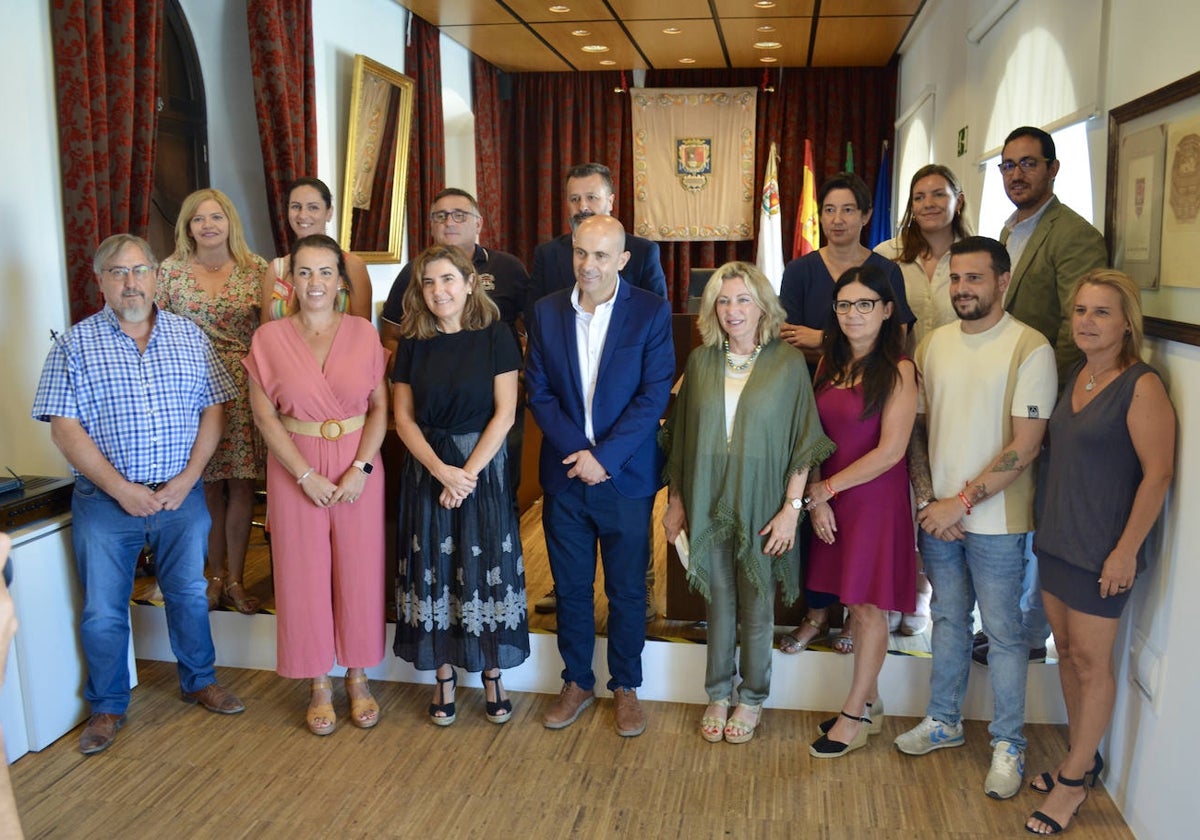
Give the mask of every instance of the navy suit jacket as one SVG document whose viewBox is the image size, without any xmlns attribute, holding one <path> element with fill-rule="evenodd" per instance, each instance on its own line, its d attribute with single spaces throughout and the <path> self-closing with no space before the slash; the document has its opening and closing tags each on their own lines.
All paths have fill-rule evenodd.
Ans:
<svg viewBox="0 0 1200 840">
<path fill-rule="evenodd" d="M 590 450 L 611 477 L 615 490 L 629 499 L 653 496 L 662 486 L 663 457 L 656 440 L 660 420 L 667 406 L 675 370 L 670 307 L 665 299 L 627 283 L 620 282 L 599 365 L 593 403 L 594 446 L 585 435 L 584 396 L 579 367 L 574 310 L 569 289 L 553 293 L 534 304 L 535 316 L 530 330 L 525 379 L 529 407 L 543 434 L 538 473 L 544 492 L 563 493 L 574 480 L 566 476 L 571 467 L 561 461 L 578 450 Z"/>
<path fill-rule="evenodd" d="M 573 243 L 571 234 L 565 234 L 535 247 L 526 304 L 526 325 L 530 322 L 529 314 L 538 300 L 555 291 L 572 288 L 576 282 L 573 265 Z M 630 254 L 630 258 L 620 273 L 622 281 L 654 293 L 665 299 L 667 295 L 666 281 L 661 262 L 660 249 L 657 242 L 633 235 L 626 235 L 626 249 Z"/>
</svg>

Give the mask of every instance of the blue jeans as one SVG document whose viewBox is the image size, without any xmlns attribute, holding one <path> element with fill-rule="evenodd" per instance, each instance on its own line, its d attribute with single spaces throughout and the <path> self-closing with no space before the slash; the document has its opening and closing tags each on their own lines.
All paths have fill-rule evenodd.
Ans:
<svg viewBox="0 0 1200 840">
<path fill-rule="evenodd" d="M 642 680 L 641 657 L 645 641 L 646 573 L 649 562 L 650 519 L 655 497 L 627 498 L 617 493 L 610 480 L 590 487 L 576 480 L 562 494 L 545 494 L 543 505 L 543 524 L 556 597 L 559 652 L 564 662 L 562 678 L 590 691 L 596 679 L 591 666 L 595 639 L 595 615 L 593 601 L 597 542 L 605 574 L 605 590 L 609 603 L 608 642 L 609 690 L 640 687 Z"/>
<path fill-rule="evenodd" d="M 1025 561 L 1026 534 L 986 535 L 968 533 L 962 541 L 942 541 L 921 530 L 918 543 L 933 593 L 930 610 L 933 619 L 931 697 L 926 714 L 944 723 L 955 724 L 961 722 L 961 704 L 966 693 L 972 653 L 972 610 L 977 599 L 984 629 L 990 640 L 988 672 L 994 697 L 994 714 L 989 729 L 993 746 L 1002 738 L 1024 749 L 1026 745 L 1023 730 L 1029 645 L 1022 621 L 1021 598 Z"/>
<path fill-rule="evenodd" d="M 1030 648 L 1044 647 L 1051 631 L 1043 606 L 1038 569 L 1038 560 L 1033 549 L 1034 533 L 1029 532 L 1025 546 L 1025 565 L 1020 606 L 1023 616 L 1023 623 Z"/>
<path fill-rule="evenodd" d="M 72 502 L 74 551 L 85 602 L 80 623 L 81 639 L 88 670 L 85 695 L 93 713 L 124 714 L 129 703 L 130 691 L 127 655 L 130 633 L 129 606 L 138 554 L 146 543 L 154 552 L 158 583 L 164 597 L 170 643 L 177 660 L 182 692 L 193 692 L 215 681 L 215 653 L 209 625 L 204 567 L 210 521 L 202 484 L 198 481 L 179 509 L 141 517 L 130 516 L 115 500 L 82 476 L 76 478 Z"/>
</svg>

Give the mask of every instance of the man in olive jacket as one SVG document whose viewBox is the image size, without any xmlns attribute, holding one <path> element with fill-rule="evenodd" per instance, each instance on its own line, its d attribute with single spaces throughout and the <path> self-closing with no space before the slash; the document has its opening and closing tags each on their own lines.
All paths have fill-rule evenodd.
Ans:
<svg viewBox="0 0 1200 840">
<path fill-rule="evenodd" d="M 1071 334 L 1070 295 L 1076 281 L 1089 270 L 1107 265 L 1107 251 L 1102 235 L 1084 219 L 1057 199 L 1053 191 L 1053 182 L 1059 170 L 1054 141 L 1047 132 L 1031 127 L 1020 127 L 1011 132 L 1006 139 L 1000 165 L 1006 193 L 1017 209 L 1005 224 L 1000 239 L 1007 247 L 1013 266 L 1012 277 L 1005 299 L 1005 308 L 1016 318 L 1040 331 L 1055 349 L 1060 387 L 1074 363 L 1081 357 Z"/>
</svg>

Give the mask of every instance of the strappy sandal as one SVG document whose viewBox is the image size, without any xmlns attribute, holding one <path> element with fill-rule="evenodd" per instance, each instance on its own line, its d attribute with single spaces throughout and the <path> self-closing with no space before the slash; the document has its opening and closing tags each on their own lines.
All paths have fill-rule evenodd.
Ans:
<svg viewBox="0 0 1200 840">
<path fill-rule="evenodd" d="M 819 622 L 806 614 L 801 624 L 788 633 L 782 635 L 779 640 L 779 649 L 781 653 L 792 655 L 800 653 L 807 649 L 809 645 L 824 638 L 828 630 L 828 620 Z M 796 632 L 810 626 L 815 632 L 807 638 L 801 639 Z"/>
<path fill-rule="evenodd" d="M 454 723 L 456 719 L 456 706 L 455 701 L 445 702 L 445 690 L 443 686 L 448 683 L 451 691 L 456 690 L 457 682 L 457 672 L 452 669 L 451 676 L 445 679 L 435 676 L 437 684 L 436 697 L 440 702 L 434 702 L 430 704 L 428 713 L 433 723 L 439 726 L 448 726 Z"/>
<path fill-rule="evenodd" d="M 231 607 L 243 615 L 254 615 L 259 611 L 260 603 L 258 599 L 247 592 L 241 581 L 234 580 L 225 583 L 221 597 L 221 604 Z M 241 591 L 241 597 L 234 593 L 236 589 Z"/>
<path fill-rule="evenodd" d="M 739 703 L 726 724 L 723 732 L 725 741 L 732 744 L 739 744 L 748 742 L 753 738 L 761 717 L 762 704 L 754 705 Z"/>
<path fill-rule="evenodd" d="M 336 728 L 336 717 L 332 704 L 332 683 L 329 677 L 325 676 L 312 682 L 309 706 L 306 713 L 306 724 L 312 733 L 319 736 L 325 736 L 331 734 Z M 325 702 L 317 703 L 317 692 L 326 692 Z"/>
<path fill-rule="evenodd" d="M 1054 777 L 1050 771 L 1045 771 L 1029 783 L 1029 787 L 1037 793 L 1048 794 L 1055 786 Z M 1098 750 L 1094 757 L 1093 768 L 1084 774 L 1084 780 L 1094 788 L 1097 783 L 1099 774 L 1104 770 L 1104 760 Z"/>
<path fill-rule="evenodd" d="M 854 653 L 854 645 L 853 632 L 851 624 L 851 620 L 848 616 L 835 639 L 832 646 L 837 653 L 845 655 Z"/>
<path fill-rule="evenodd" d="M 704 740 L 710 743 L 717 743 L 724 740 L 724 731 L 728 720 L 729 710 L 729 697 L 721 700 L 710 702 L 706 708 L 700 724 L 701 733 Z M 719 710 L 720 714 L 714 714 L 714 710 Z"/>
<path fill-rule="evenodd" d="M 490 676 L 485 672 L 481 673 L 481 677 L 484 683 L 485 693 L 485 711 L 487 719 L 494 724 L 504 724 L 512 717 L 512 704 L 509 698 L 501 699 L 500 672 L 497 668 L 496 676 Z M 487 700 L 487 684 L 494 684 L 496 701 Z"/>
<path fill-rule="evenodd" d="M 1075 808 L 1068 820 L 1067 825 L 1063 825 L 1040 810 L 1033 811 L 1024 826 L 1028 833 L 1043 836 L 1060 834 L 1070 826 L 1069 820 L 1076 816 L 1088 797 L 1088 790 L 1086 786 L 1087 776 L 1076 779 L 1067 779 L 1060 773 L 1057 777 L 1057 784 L 1067 787 L 1084 789 L 1084 798 Z M 1038 820 L 1048 827 L 1049 831 L 1041 831 L 1030 826 L 1028 820 Z"/>
<path fill-rule="evenodd" d="M 379 722 L 380 708 L 370 691 L 368 677 L 364 672 L 352 676 L 348 673 L 345 678 L 345 688 L 350 703 L 351 715 L 351 722 L 359 729 L 369 729 L 373 727 Z"/>
<path fill-rule="evenodd" d="M 223 582 L 221 576 L 210 576 L 205 578 L 207 583 L 206 592 L 206 597 L 209 612 L 216 610 L 221 605 L 223 590 Z"/>
</svg>

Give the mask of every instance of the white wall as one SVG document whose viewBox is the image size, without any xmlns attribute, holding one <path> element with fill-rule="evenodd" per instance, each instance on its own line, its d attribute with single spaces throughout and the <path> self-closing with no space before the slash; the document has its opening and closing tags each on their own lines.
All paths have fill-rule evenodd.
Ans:
<svg viewBox="0 0 1200 840">
<path fill-rule="evenodd" d="M 48 425 L 30 420 L 29 411 L 49 342 L 49 330 L 62 331 L 68 322 L 65 258 L 52 45 L 49 6 L 39 3 L 16 3 L 5 9 L 5 25 L 0 28 L 0 65 L 3 69 L 3 109 L 7 123 L 6 137 L 0 145 L 0 250 L 0 286 L 5 298 L 0 313 L 0 465 L 8 464 L 20 474 L 67 475 L 67 465 L 50 441 Z"/>
<path fill-rule="evenodd" d="M 1163 373 L 1180 419 L 1175 485 L 1168 499 L 1161 532 L 1161 549 L 1138 587 L 1124 620 L 1117 652 L 1119 659 L 1118 700 L 1107 748 L 1106 784 L 1134 833 L 1141 838 L 1195 836 L 1194 812 L 1187 798 L 1194 757 L 1200 753 L 1200 729 L 1194 705 L 1200 694 L 1200 671 L 1192 666 L 1194 640 L 1200 637 L 1200 613 L 1193 602 L 1200 589 L 1200 565 L 1194 561 L 1194 547 L 1200 544 L 1200 480 L 1200 436 L 1194 434 L 1200 414 L 1200 348 L 1161 340 L 1148 341 L 1148 359 Z M 936 89 L 936 122 L 931 133 L 933 160 L 950 166 L 962 177 L 970 205 L 977 208 L 983 177 L 976 165 L 988 108 L 994 99 L 994 89 L 969 85 L 967 29 L 980 18 L 992 0 L 929 0 L 906 44 L 901 64 L 898 112 L 904 112 L 929 85 Z M 1104 0 L 1096 11 L 1109 17 L 1101 36 L 1100 117 L 1088 121 L 1092 177 L 1095 188 L 1095 219 L 1103 218 L 1107 136 L 1106 111 L 1194 72 L 1200 65 L 1200 7 L 1192 0 Z M 1154 672 L 1154 701 L 1147 700 L 1130 682 L 1130 645 L 1144 645 L 1148 653 L 1141 665 L 1143 672 Z M 968 154 L 955 157 L 956 131 L 966 124 L 970 129 Z M 1018 19 L 1032 14 L 1031 0 L 1023 0 L 1008 13 Z M 1157 655 L 1157 672 L 1150 668 Z"/>
</svg>

